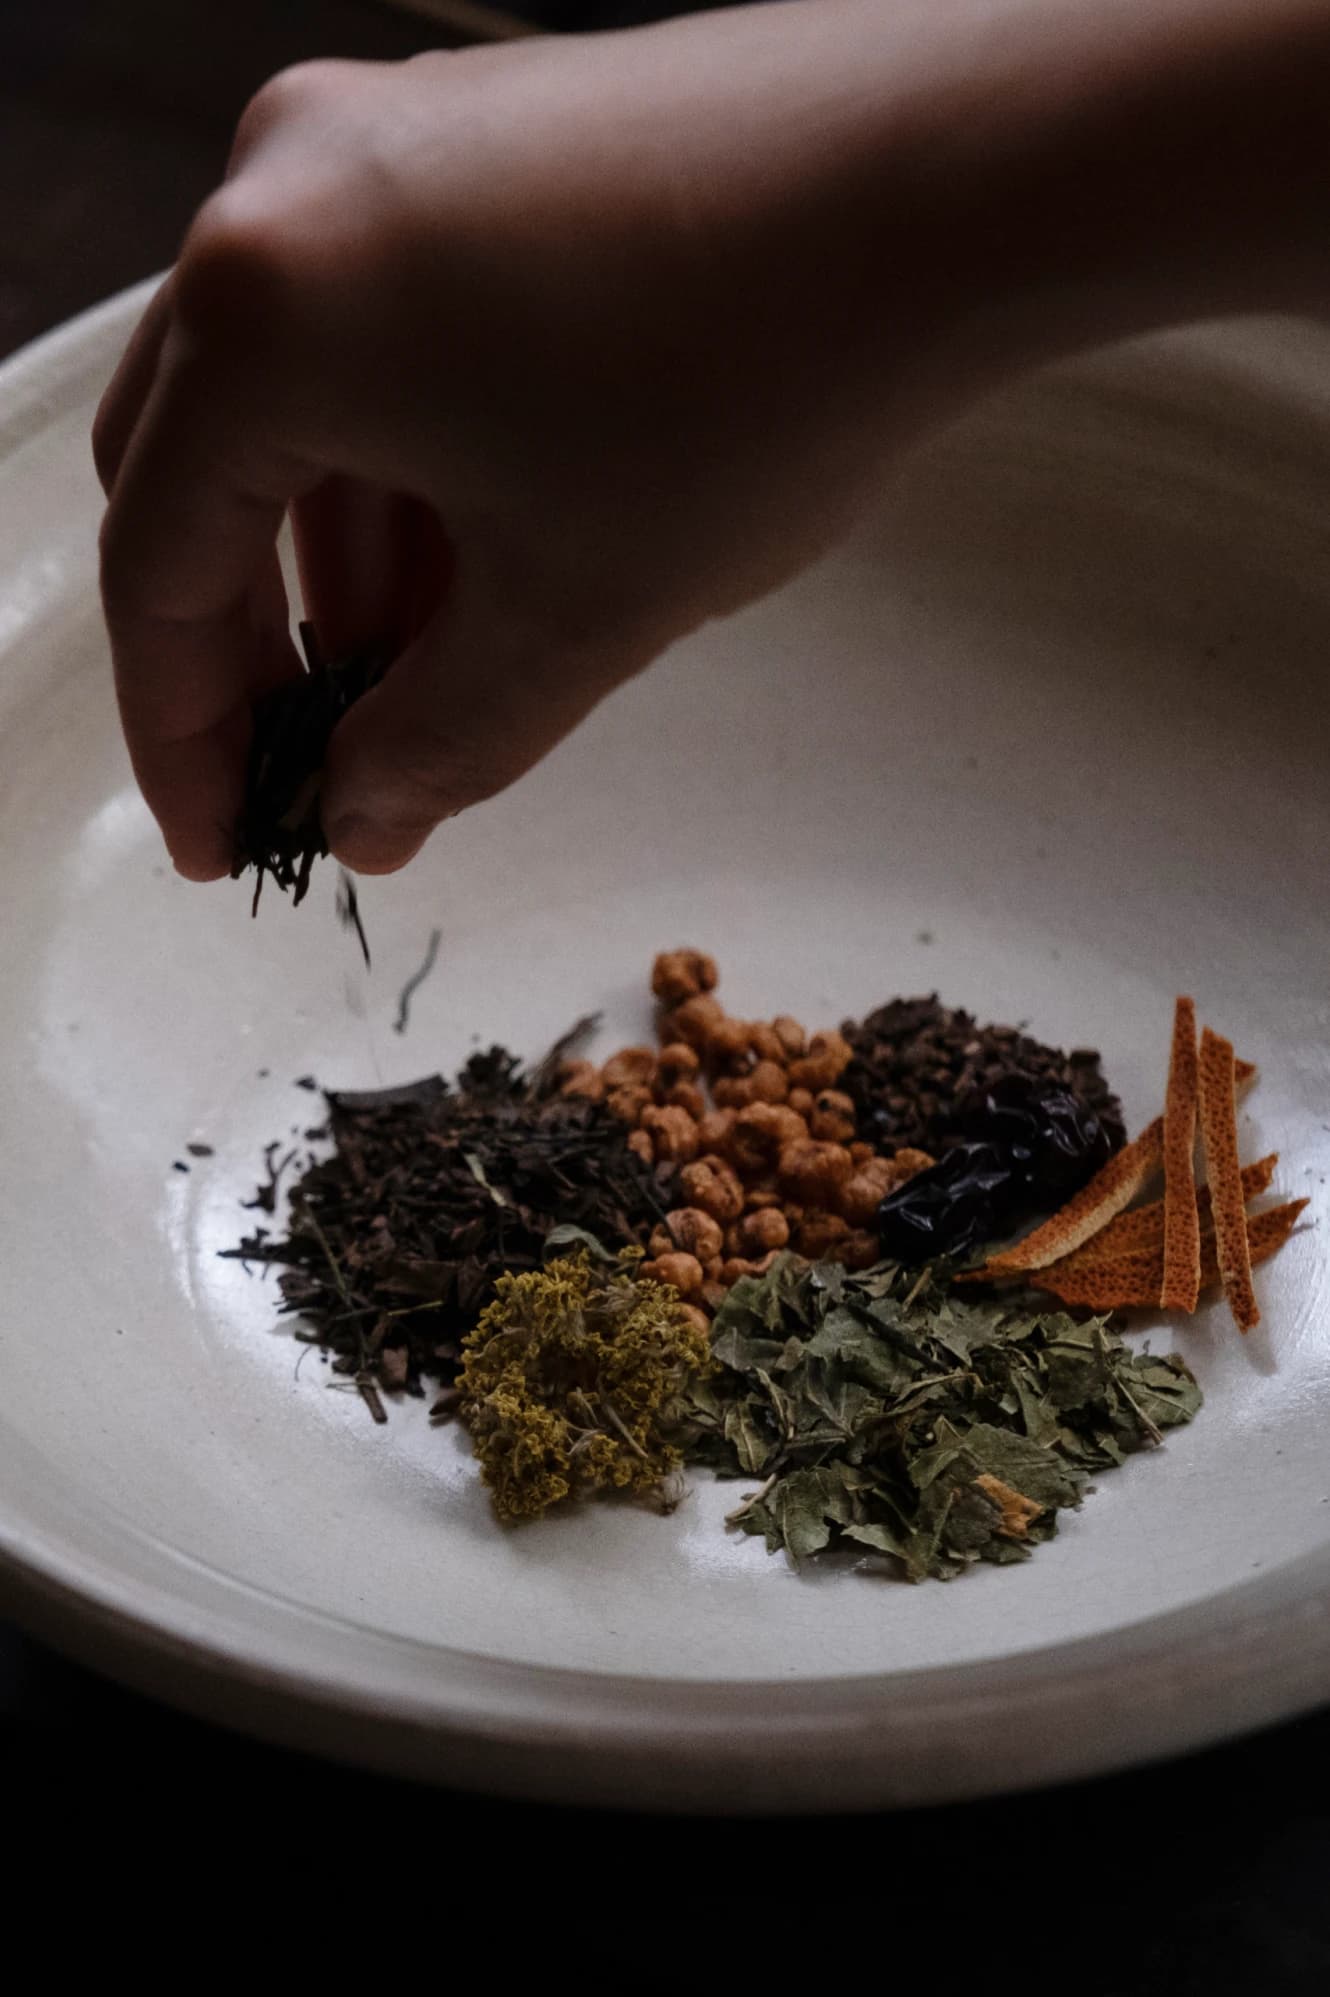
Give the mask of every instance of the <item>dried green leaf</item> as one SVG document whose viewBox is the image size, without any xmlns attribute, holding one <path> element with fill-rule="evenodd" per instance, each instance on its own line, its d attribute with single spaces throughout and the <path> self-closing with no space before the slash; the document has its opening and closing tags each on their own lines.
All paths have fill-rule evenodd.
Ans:
<svg viewBox="0 0 1330 1997">
<path fill-rule="evenodd" d="M 767 1482 L 735 1515 L 735 1523 L 797 1562 L 842 1543 L 892 1556 L 908 1579 L 951 1578 L 979 1560 L 1003 1564 L 1021 1560 L 1056 1531 L 1059 1510 L 1079 1504 L 1089 1478 L 1194 1415 L 1201 1393 L 1180 1360 L 1132 1356 L 1106 1320 L 1080 1321 L 1038 1303 L 974 1302 L 947 1294 L 948 1270 L 904 1271 L 890 1263 L 858 1275 L 824 1264 L 809 1269 L 787 1254 L 764 1276 L 736 1284 L 712 1328 L 716 1371 L 692 1390 L 693 1457 Z"/>
</svg>

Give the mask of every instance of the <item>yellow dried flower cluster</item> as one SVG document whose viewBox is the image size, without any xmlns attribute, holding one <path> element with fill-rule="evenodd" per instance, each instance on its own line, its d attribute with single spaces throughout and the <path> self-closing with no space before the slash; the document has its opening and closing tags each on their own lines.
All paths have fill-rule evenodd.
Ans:
<svg viewBox="0 0 1330 1997">
<path fill-rule="evenodd" d="M 691 1318 L 673 1287 L 637 1276 L 633 1254 L 601 1262 L 585 1252 L 552 1260 L 544 1269 L 500 1277 L 495 1297 L 464 1342 L 459 1407 L 500 1517 L 511 1522 L 536 1516 L 560 1500 L 602 1489 L 650 1491 L 682 1464 L 675 1437 L 684 1387 L 710 1364 L 707 1334 Z"/>
</svg>

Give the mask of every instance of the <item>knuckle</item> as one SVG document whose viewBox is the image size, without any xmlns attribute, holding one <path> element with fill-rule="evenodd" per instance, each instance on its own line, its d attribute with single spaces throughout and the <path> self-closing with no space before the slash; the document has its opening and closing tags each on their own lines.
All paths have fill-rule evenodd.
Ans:
<svg viewBox="0 0 1330 1997">
<path fill-rule="evenodd" d="M 343 80 L 345 72 L 354 65 L 331 59 L 314 59 L 289 66 L 273 75 L 254 93 L 238 120 L 232 159 L 238 161 L 280 127 L 302 119 L 323 106 Z"/>
<path fill-rule="evenodd" d="M 249 327 L 269 337 L 286 310 L 295 274 L 295 247 L 290 224 L 251 192 L 232 182 L 210 198 L 193 221 L 182 248 L 175 279 L 175 315 L 179 325 L 196 344 L 218 338 L 232 339 Z"/>
<path fill-rule="evenodd" d="M 457 738 L 443 725 L 432 722 L 415 730 L 409 747 L 401 746 L 393 763 L 392 780 L 398 810 L 404 821 L 435 823 L 463 809 L 484 802 L 506 788 L 517 773 L 501 754 Z"/>
</svg>

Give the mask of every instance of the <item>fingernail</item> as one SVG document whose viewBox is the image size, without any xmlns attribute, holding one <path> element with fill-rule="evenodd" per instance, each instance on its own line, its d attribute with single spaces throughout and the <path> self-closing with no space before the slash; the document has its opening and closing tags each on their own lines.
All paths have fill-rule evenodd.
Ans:
<svg viewBox="0 0 1330 1997">
<path fill-rule="evenodd" d="M 358 813 L 350 813 L 334 821 L 328 835 L 331 851 L 340 862 L 354 872 L 377 874 L 392 872 L 407 864 L 424 844 L 432 827 L 387 825 Z"/>
<path fill-rule="evenodd" d="M 213 859 L 205 859 L 193 854 L 188 855 L 170 855 L 174 870 L 182 878 L 195 884 L 211 882 L 222 878 L 229 874 L 231 868 Z"/>
</svg>

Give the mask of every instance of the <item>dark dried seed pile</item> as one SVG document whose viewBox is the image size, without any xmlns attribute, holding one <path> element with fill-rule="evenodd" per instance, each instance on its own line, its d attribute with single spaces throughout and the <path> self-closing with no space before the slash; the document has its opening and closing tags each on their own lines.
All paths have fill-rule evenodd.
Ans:
<svg viewBox="0 0 1330 1997">
<path fill-rule="evenodd" d="M 380 1419 L 379 1387 L 419 1392 L 423 1376 L 450 1382 L 458 1362 L 460 1341 L 492 1298 L 499 1274 L 539 1267 L 546 1235 L 557 1221 L 583 1226 L 608 1245 L 642 1244 L 670 1206 L 674 1166 L 651 1167 L 628 1148 L 626 1128 L 604 1105 L 551 1099 L 547 1094 L 564 1048 L 592 1022 L 584 1022 L 529 1075 L 502 1047 L 472 1058 L 452 1086 L 436 1075 L 407 1086 L 365 1093 L 327 1094 L 332 1155 L 309 1163 L 292 1188 L 287 1232 L 275 1238 L 262 1225 L 227 1254 L 237 1259 L 286 1265 L 280 1280 L 284 1311 L 303 1314 L 310 1339 L 333 1353 L 335 1369 L 353 1378 Z M 256 1204 L 270 1212 L 275 1201 L 265 1185 Z"/>
<path fill-rule="evenodd" d="M 1079 1049 L 1066 1053 L 1038 1042 L 1011 1026 L 980 1026 L 969 1012 L 944 1006 L 933 996 L 892 1000 L 859 1022 L 846 1022 L 841 1029 L 855 1055 L 838 1084 L 855 1102 L 862 1136 L 886 1150 L 917 1147 L 937 1156 L 975 1134 L 971 1121 L 976 1105 L 997 1085 L 1016 1075 L 1029 1081 L 1037 1091 L 1064 1090 L 1099 1119 L 1114 1150 L 1126 1140 L 1122 1108 L 1105 1079 L 1096 1050 Z"/>
</svg>

